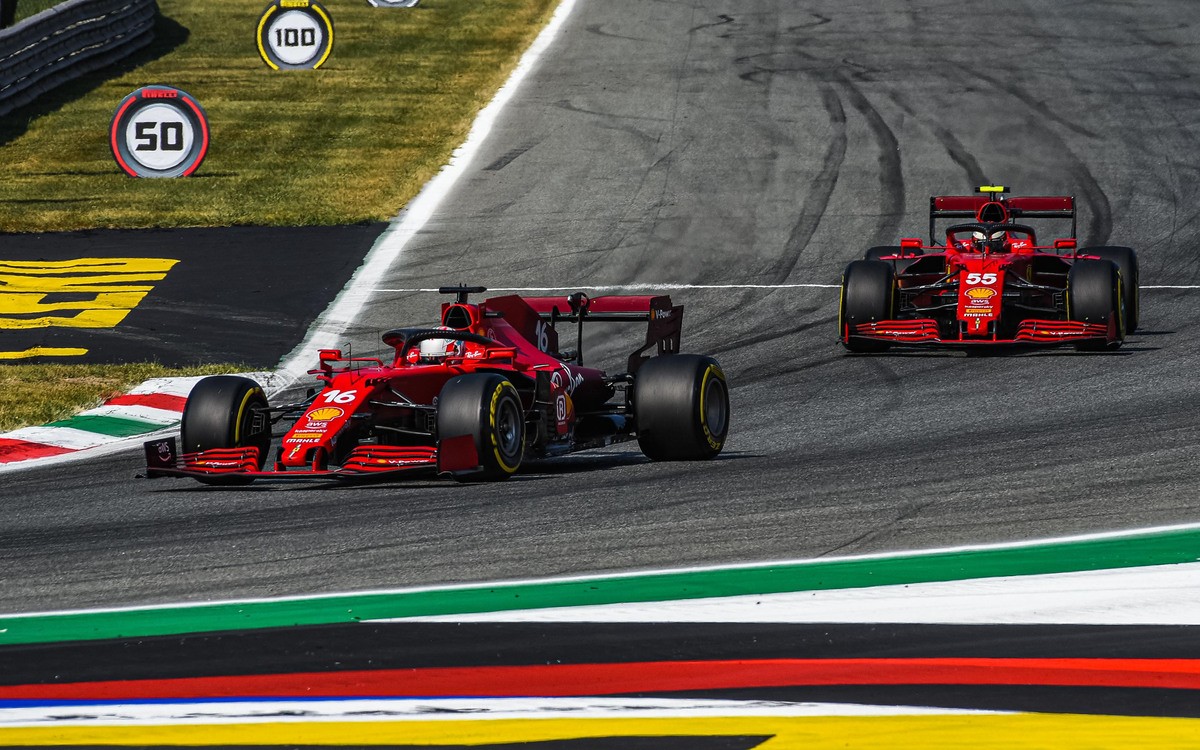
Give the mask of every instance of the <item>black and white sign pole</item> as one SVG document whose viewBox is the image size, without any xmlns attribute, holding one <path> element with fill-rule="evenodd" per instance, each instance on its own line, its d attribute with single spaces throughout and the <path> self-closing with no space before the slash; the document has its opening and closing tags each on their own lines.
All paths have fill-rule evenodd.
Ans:
<svg viewBox="0 0 1200 750">
<path fill-rule="evenodd" d="M 127 95 L 117 108 L 110 127 L 110 144 L 115 160 L 125 173 L 134 177 L 179 177 L 192 175 L 204 160 L 209 144 L 209 127 L 206 113 L 196 100 L 182 90 L 167 86 L 155 85 L 140 88 Z"/>
<path fill-rule="evenodd" d="M 313 0 L 275 0 L 268 5 L 259 21 L 257 37 L 258 48 L 263 61 L 274 70 L 301 69 L 317 69 L 327 60 L 332 50 L 334 32 L 332 20 L 325 8 Z"/>
</svg>

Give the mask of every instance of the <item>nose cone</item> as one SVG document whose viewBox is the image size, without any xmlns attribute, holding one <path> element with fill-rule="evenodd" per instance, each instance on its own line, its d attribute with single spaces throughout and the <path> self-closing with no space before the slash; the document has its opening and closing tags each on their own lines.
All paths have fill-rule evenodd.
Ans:
<svg viewBox="0 0 1200 750">
<path fill-rule="evenodd" d="M 959 272 L 959 295 L 957 317 L 964 325 L 966 334 L 987 334 L 992 327 L 988 325 L 1000 317 L 1004 273 L 999 263 L 984 261 L 969 264 Z"/>
</svg>

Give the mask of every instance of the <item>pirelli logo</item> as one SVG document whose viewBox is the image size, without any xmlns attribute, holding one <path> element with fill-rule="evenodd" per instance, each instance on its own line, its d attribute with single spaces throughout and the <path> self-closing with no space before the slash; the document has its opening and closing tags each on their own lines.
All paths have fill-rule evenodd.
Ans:
<svg viewBox="0 0 1200 750">
<path fill-rule="evenodd" d="M 30 261 L 0 260 L 0 330 L 25 330 L 43 328 L 101 329 L 116 327 L 134 309 L 178 261 L 174 259 L 148 258 L 82 258 L 62 261 Z M 0 359 L 11 359 L 26 356 L 45 356 L 56 351 L 0 352 Z M 87 350 L 69 350 L 73 355 Z"/>
</svg>

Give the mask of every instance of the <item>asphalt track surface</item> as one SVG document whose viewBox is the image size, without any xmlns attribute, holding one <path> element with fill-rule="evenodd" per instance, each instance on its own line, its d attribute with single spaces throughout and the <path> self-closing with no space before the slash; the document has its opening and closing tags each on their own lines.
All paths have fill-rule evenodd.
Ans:
<svg viewBox="0 0 1200 750">
<path fill-rule="evenodd" d="M 10 361 L 25 363 L 119 363 L 151 361 L 174 367 L 218 362 L 270 370 L 286 355 L 349 279 L 386 224 L 365 224 L 331 227 L 254 227 L 76 231 L 60 233 L 0 235 L 3 260 L 42 265 L 37 271 L 49 285 L 33 293 L 8 295 L 0 300 L 0 356 L 40 348 L 58 349 L 54 356 L 24 356 Z M 62 264 L 81 259 L 101 259 L 99 263 L 162 263 L 147 281 L 145 266 L 110 271 L 99 286 L 105 291 L 144 289 L 127 314 L 88 286 L 89 274 L 59 270 Z M 14 328 L 24 318 L 59 317 L 55 327 Z M 13 313 L 29 303 L 29 298 L 44 304 L 59 304 L 64 310 Z M 81 323 L 90 314 L 115 315 L 99 326 Z"/>
<path fill-rule="evenodd" d="M 976 358 L 950 352 L 849 356 L 835 343 L 836 289 L 803 288 L 673 291 L 686 306 L 683 349 L 718 356 L 732 382 L 733 433 L 720 459 L 706 464 L 651 464 L 630 444 L 537 465 L 501 485 L 412 484 L 349 489 L 280 487 L 217 490 L 179 481 L 134 481 L 141 459 L 134 453 L 4 476 L 0 512 L 0 612 L 369 589 L 433 583 L 849 554 L 996 542 L 1196 521 L 1200 517 L 1195 332 L 1200 321 L 1197 290 L 1145 290 L 1141 328 L 1117 354 L 1048 353 Z M 505 111 L 479 157 L 378 289 L 417 289 L 462 281 L 494 287 L 570 287 L 609 284 L 835 284 L 844 265 L 869 246 L 924 233 L 928 196 L 1000 182 L 1019 194 L 1075 194 L 1081 206 L 1080 235 L 1088 244 L 1129 244 L 1140 251 L 1143 285 L 1200 285 L 1200 172 L 1193 157 L 1200 139 L 1200 5 L 1190 2 L 1038 3 L 863 2 L 585 0 Z M 439 299 L 434 293 L 379 292 L 348 337 L 358 355 L 383 350 L 377 334 L 393 326 L 433 322 Z M 602 330 L 587 339 L 589 361 L 617 365 L 642 332 Z"/>
</svg>

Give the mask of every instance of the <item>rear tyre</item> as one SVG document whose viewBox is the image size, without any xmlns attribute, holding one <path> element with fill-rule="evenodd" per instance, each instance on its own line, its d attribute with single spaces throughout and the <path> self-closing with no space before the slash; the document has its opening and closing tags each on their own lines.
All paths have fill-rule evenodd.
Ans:
<svg viewBox="0 0 1200 750">
<path fill-rule="evenodd" d="M 212 376 L 201 379 L 193 388 L 186 402 L 182 416 L 181 429 L 182 452 L 192 453 L 215 448 L 233 448 L 254 447 L 258 449 L 258 466 L 260 470 L 265 462 L 271 441 L 270 419 L 267 411 L 269 404 L 261 386 L 252 379 L 238 376 Z"/>
<path fill-rule="evenodd" d="M 1120 277 L 1117 268 L 1112 262 L 1105 260 L 1082 260 L 1074 262 L 1069 272 L 1067 285 L 1068 315 L 1071 320 L 1106 325 L 1115 313 L 1117 318 L 1118 339 L 1114 342 L 1088 342 L 1077 344 L 1076 349 L 1090 351 L 1120 348 L 1124 335 L 1124 322 L 1122 314 Z"/>
<path fill-rule="evenodd" d="M 845 339 L 846 326 L 891 319 L 894 317 L 894 295 L 895 281 L 893 268 L 890 263 L 876 260 L 857 260 L 849 263 L 843 275 L 839 321 L 839 339 Z M 854 352 L 884 352 L 890 347 L 887 342 L 851 339 L 842 341 L 845 347 Z"/>
<path fill-rule="evenodd" d="M 437 425 L 439 440 L 471 434 L 482 469 L 476 472 L 456 474 L 455 478 L 461 481 L 493 481 L 506 479 L 519 469 L 524 452 L 524 412 L 518 392 L 511 381 L 495 373 L 473 373 L 458 376 L 446 382 L 438 398 Z"/>
<path fill-rule="evenodd" d="M 1117 268 L 1121 278 L 1122 301 L 1124 305 L 1124 314 L 1126 335 L 1137 330 L 1140 315 L 1139 270 L 1136 253 L 1132 248 L 1120 246 L 1088 247 L 1078 251 L 1082 254 L 1093 255 L 1112 262 Z"/>
<path fill-rule="evenodd" d="M 730 406 L 727 382 L 718 362 L 712 357 L 684 354 L 652 357 L 637 370 L 634 385 L 634 400 L 638 443 L 644 455 L 653 460 L 705 460 L 715 458 L 724 447 L 729 427 Z"/>
</svg>

